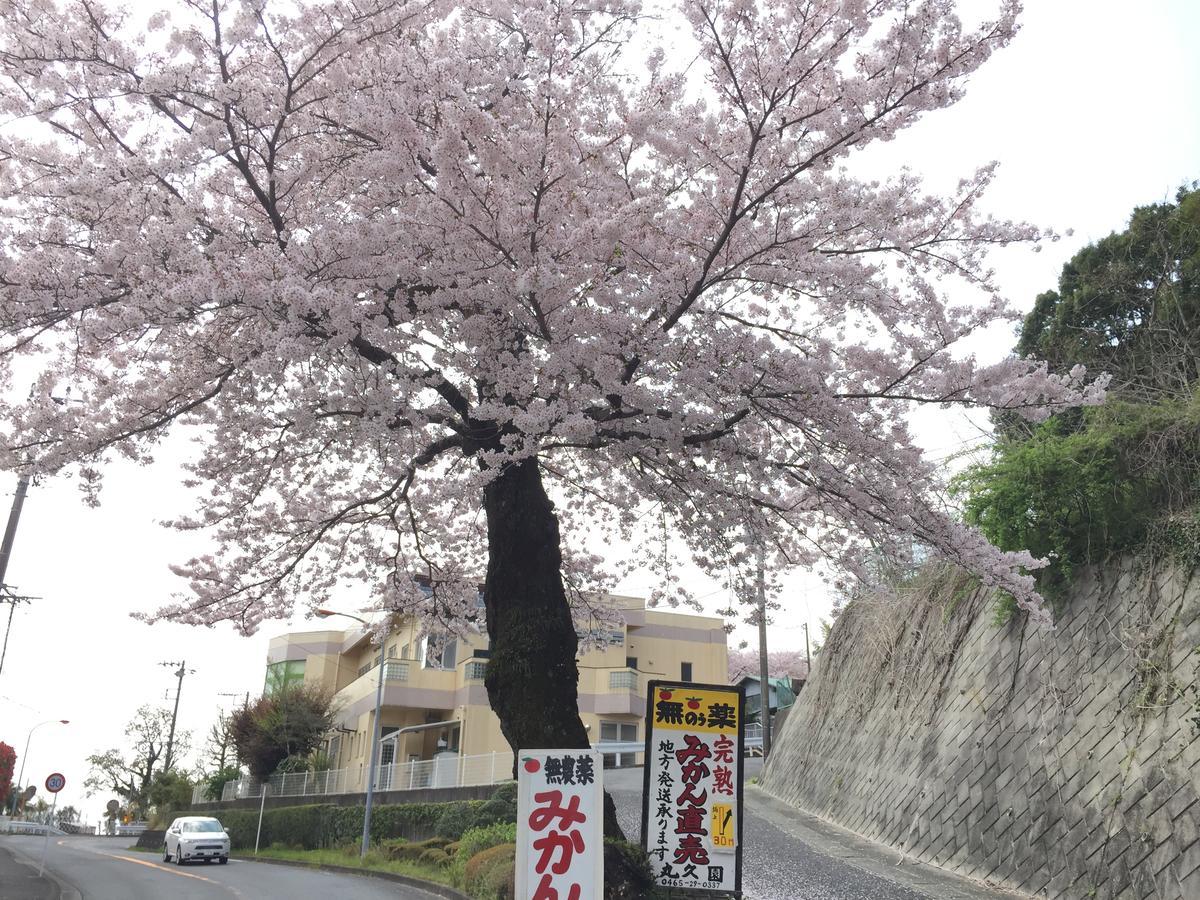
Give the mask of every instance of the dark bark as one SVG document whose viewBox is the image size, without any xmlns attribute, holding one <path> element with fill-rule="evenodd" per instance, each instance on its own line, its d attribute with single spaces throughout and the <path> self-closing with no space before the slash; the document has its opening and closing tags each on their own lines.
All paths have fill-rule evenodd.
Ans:
<svg viewBox="0 0 1200 900">
<path fill-rule="evenodd" d="M 492 646 L 485 682 L 491 706 L 500 720 L 502 732 L 515 752 L 528 748 L 589 748 L 589 737 L 578 715 L 577 639 L 561 575 L 560 536 L 557 517 L 543 486 L 537 459 L 527 459 L 507 465 L 485 488 L 484 504 L 487 517 L 489 556 L 484 592 L 488 631 Z M 622 837 L 611 798 L 605 797 L 605 832 L 611 837 Z"/>
</svg>

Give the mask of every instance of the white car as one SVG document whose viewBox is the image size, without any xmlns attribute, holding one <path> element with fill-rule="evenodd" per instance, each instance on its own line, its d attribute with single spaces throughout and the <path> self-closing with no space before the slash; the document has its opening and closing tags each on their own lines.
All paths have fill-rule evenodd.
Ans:
<svg viewBox="0 0 1200 900">
<path fill-rule="evenodd" d="M 188 860 L 202 860 L 209 862 L 217 859 L 222 865 L 228 862 L 230 851 L 230 837 L 217 819 L 209 817 L 184 817 L 175 819 L 164 836 L 163 862 L 175 861 L 179 865 Z"/>
</svg>

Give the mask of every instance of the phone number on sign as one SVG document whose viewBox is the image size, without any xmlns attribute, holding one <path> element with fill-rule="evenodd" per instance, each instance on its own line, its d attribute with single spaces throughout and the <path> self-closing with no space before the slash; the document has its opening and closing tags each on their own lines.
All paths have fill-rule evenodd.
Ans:
<svg viewBox="0 0 1200 900">
<path fill-rule="evenodd" d="M 722 889 L 723 885 L 718 881 L 691 881 L 680 879 L 674 879 L 666 878 L 658 880 L 657 885 L 665 887 L 694 888 L 707 889 Z"/>
</svg>

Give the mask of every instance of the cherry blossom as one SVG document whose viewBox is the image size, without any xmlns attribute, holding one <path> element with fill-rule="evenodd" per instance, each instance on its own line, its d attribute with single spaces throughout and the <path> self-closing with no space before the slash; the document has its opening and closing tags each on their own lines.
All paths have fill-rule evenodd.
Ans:
<svg viewBox="0 0 1200 900">
<path fill-rule="evenodd" d="M 996 292 L 987 250 L 1039 238 L 1036 228 L 993 219 L 980 206 L 994 167 L 982 165 L 945 196 L 931 195 L 909 171 L 875 182 L 853 176 L 855 154 L 961 97 L 968 76 L 1014 36 L 1019 3 L 1000 0 L 993 20 L 965 29 L 949 0 L 690 1 L 655 10 L 627 0 L 446 3 L 339 0 L 324 3 L 186 2 L 143 19 L 91 0 L 2 0 L 0 44 L 0 374 L 9 390 L 0 406 L 2 465 L 39 473 L 75 470 L 89 499 L 98 497 L 105 461 L 119 455 L 149 465 L 167 428 L 182 424 L 197 438 L 187 477 L 202 491 L 199 506 L 173 524 L 211 535 L 214 552 L 177 566 L 191 590 L 157 615 L 201 625 L 229 619 L 246 633 L 350 582 L 369 584 L 380 610 L 415 611 L 432 621 L 477 628 L 480 579 L 494 651 L 487 687 L 515 748 L 519 704 L 555 709 L 574 699 L 574 644 L 567 607 L 582 621 L 608 615 L 591 597 L 633 566 L 657 571 L 667 603 L 684 598 L 671 548 L 684 541 L 700 568 L 720 575 L 747 566 L 755 545 L 774 567 L 831 558 L 853 573 L 866 551 L 920 540 L 1038 612 L 1029 554 L 998 552 L 942 504 L 940 471 L 923 457 L 905 422 L 914 404 L 995 407 L 1041 417 L 1065 405 L 1099 402 L 1104 385 L 1017 360 L 986 366 L 958 349 L 965 336 L 1015 314 Z M 616 562 L 596 557 L 599 539 L 633 539 L 636 557 Z M 569 681 L 569 697 L 527 693 L 544 681 Z M 527 745 L 585 740 L 577 724 Z M 507 678 L 526 692 L 506 703 L 496 695 Z M 31 393 L 20 379 L 32 361 L 39 372 Z M 687 59 L 661 49 L 677 38 Z"/>
</svg>

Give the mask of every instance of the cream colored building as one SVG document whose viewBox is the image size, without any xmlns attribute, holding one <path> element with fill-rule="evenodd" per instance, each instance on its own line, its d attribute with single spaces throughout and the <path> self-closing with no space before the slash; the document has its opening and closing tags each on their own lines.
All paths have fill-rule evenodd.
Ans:
<svg viewBox="0 0 1200 900">
<path fill-rule="evenodd" d="M 420 765 L 384 772 L 382 787 L 434 786 L 461 778 L 467 764 L 487 766 L 487 755 L 493 756 L 492 769 L 499 778 L 511 771 L 511 752 L 489 703 L 483 681 L 488 654 L 487 634 L 448 641 L 438 653 L 437 643 L 418 636 L 416 623 L 407 623 L 389 634 L 385 643 L 386 668 L 382 709 L 381 767 L 412 762 Z M 718 618 L 647 609 L 642 599 L 615 596 L 612 600 L 624 613 L 625 626 L 604 631 L 605 647 L 582 653 L 579 659 L 579 710 L 593 743 L 643 741 L 646 691 L 649 680 L 666 679 L 714 683 L 727 683 L 727 646 L 723 620 Z M 332 630 L 292 633 L 273 638 L 268 652 L 267 690 L 278 684 L 303 680 L 334 691 L 337 728 L 326 743 L 332 768 L 346 770 L 349 783 L 364 787 L 377 685 L 379 650 L 361 627 L 350 631 Z M 635 762 L 633 755 L 607 757 L 607 764 Z M 389 778 L 416 783 L 387 784 Z"/>
</svg>

